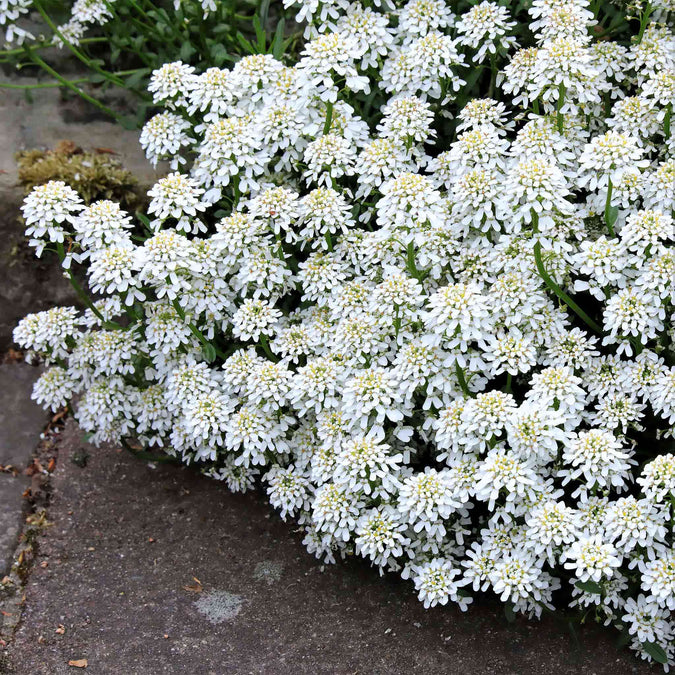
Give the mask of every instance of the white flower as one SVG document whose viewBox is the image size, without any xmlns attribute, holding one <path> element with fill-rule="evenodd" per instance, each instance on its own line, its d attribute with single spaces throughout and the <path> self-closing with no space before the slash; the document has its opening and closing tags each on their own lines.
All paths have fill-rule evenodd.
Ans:
<svg viewBox="0 0 675 675">
<path fill-rule="evenodd" d="M 641 587 L 645 592 L 650 594 L 648 599 L 660 606 L 671 610 L 675 610 L 675 553 L 672 549 L 663 553 L 654 559 L 644 562 L 640 565 L 641 575 Z"/>
<path fill-rule="evenodd" d="M 454 498 L 449 472 L 445 470 L 439 472 L 434 469 L 428 468 L 422 473 L 418 473 L 404 479 L 399 494 L 398 508 L 402 515 L 413 527 L 414 532 L 426 531 L 428 535 L 442 537 L 447 532 L 442 522 L 462 507 L 461 503 Z"/>
<path fill-rule="evenodd" d="M 675 455 L 671 453 L 659 455 L 645 465 L 641 474 L 636 481 L 641 487 L 647 497 L 651 500 L 658 502 L 665 501 L 668 497 L 672 498 L 675 494 Z"/>
<path fill-rule="evenodd" d="M 576 540 L 578 535 L 577 524 L 577 517 L 575 511 L 562 502 L 546 501 L 532 509 L 526 518 L 527 525 L 526 540 L 528 546 L 532 548 L 535 554 L 539 556 L 546 554 L 548 561 L 553 564 L 563 548 Z"/>
<path fill-rule="evenodd" d="M 148 207 L 148 213 L 154 215 L 156 219 L 152 224 L 156 228 L 169 217 L 178 220 L 176 227 L 179 231 L 192 232 L 206 231 L 206 226 L 196 217 L 198 212 L 203 212 L 208 206 L 199 199 L 205 193 L 197 181 L 177 172 L 174 172 L 159 180 L 151 189 L 148 194 L 152 199 Z"/>
<path fill-rule="evenodd" d="M 187 133 L 190 128 L 190 123 L 172 112 L 166 112 L 155 115 L 144 125 L 140 137 L 140 143 L 150 162 L 155 166 L 159 161 L 173 158 L 171 162 L 173 166 L 183 163 L 183 159 L 178 154 L 184 146 L 188 146 L 193 140 Z"/>
<path fill-rule="evenodd" d="M 392 563 L 394 559 L 400 557 L 403 552 L 403 547 L 408 545 L 410 541 L 404 534 L 407 526 L 400 521 L 398 512 L 391 506 L 386 505 L 364 512 L 357 523 L 355 543 L 357 553 L 372 560 L 378 567 L 384 567 Z"/>
<path fill-rule="evenodd" d="M 280 510 L 280 515 L 284 521 L 288 515 L 294 516 L 298 510 L 308 506 L 309 492 L 309 481 L 291 465 L 284 469 L 276 464 L 263 478 L 268 484 L 267 493 L 270 498 L 270 503 L 276 508 Z"/>
<path fill-rule="evenodd" d="M 153 93 L 153 103 L 166 103 L 172 109 L 186 104 L 186 95 L 192 87 L 194 79 L 195 68 L 179 61 L 166 63 L 152 73 L 147 90 Z"/>
<path fill-rule="evenodd" d="M 72 223 L 76 213 L 83 208 L 82 201 L 78 194 L 62 181 L 50 181 L 42 185 L 35 186 L 25 199 L 21 207 L 22 213 L 26 223 L 26 234 L 31 238 L 29 243 L 37 248 L 37 255 L 40 256 L 47 241 L 63 243 L 68 225 Z"/>
<path fill-rule="evenodd" d="M 591 580 L 597 583 L 606 578 L 610 578 L 615 574 L 615 570 L 621 565 L 621 556 L 617 550 L 612 544 L 603 542 L 602 535 L 595 535 L 582 537 L 565 550 L 561 558 L 564 562 L 565 569 L 571 570 L 580 581 L 587 581 Z"/>
<path fill-rule="evenodd" d="M 326 533 L 333 537 L 347 541 L 355 530 L 364 503 L 355 498 L 353 494 L 337 485 L 329 483 L 317 490 L 311 507 L 313 518 L 319 531 Z"/>
<path fill-rule="evenodd" d="M 516 25 L 516 22 L 508 21 L 509 16 L 508 9 L 495 3 L 485 0 L 467 11 L 455 25 L 461 36 L 461 42 L 471 48 L 480 47 L 472 59 L 477 63 L 481 63 L 485 58 L 487 54 L 494 55 L 498 49 L 507 50 L 515 44 L 515 38 L 506 34 Z"/>
<path fill-rule="evenodd" d="M 593 190 L 601 189 L 606 190 L 610 181 L 614 184 L 618 183 L 624 172 L 628 170 L 647 166 L 648 162 L 642 158 L 644 152 L 639 146 L 637 141 L 634 137 L 613 131 L 609 131 L 602 135 L 595 137 L 585 148 L 579 159 L 581 173 L 579 184 Z"/>
<path fill-rule="evenodd" d="M 269 336 L 273 335 L 275 331 L 275 327 L 282 315 L 281 311 L 271 306 L 269 302 L 262 300 L 246 299 L 235 313 L 232 319 L 234 335 L 245 341 L 249 340 L 258 341 L 261 336 Z"/>
<path fill-rule="evenodd" d="M 548 579 L 542 573 L 541 566 L 531 552 L 525 551 L 514 551 L 506 554 L 502 559 L 497 562 L 488 575 L 494 591 L 499 595 L 502 602 L 510 601 L 515 604 L 524 599 L 529 599 L 537 602 L 542 599 L 542 594 L 549 586 Z"/>
<path fill-rule="evenodd" d="M 418 596 L 426 608 L 432 607 L 438 604 L 445 605 L 449 599 L 458 603 L 462 612 L 466 610 L 471 598 L 459 594 L 459 589 L 463 584 L 454 580 L 462 571 L 453 565 L 452 561 L 440 558 L 435 558 L 429 562 L 413 567 L 413 577 Z"/>
<path fill-rule="evenodd" d="M 65 406 L 71 399 L 75 391 L 79 388 L 77 382 L 62 368 L 58 366 L 53 366 L 44 372 L 38 379 L 33 386 L 32 397 L 37 403 L 54 412 Z"/>
<path fill-rule="evenodd" d="M 503 494 L 508 504 L 517 499 L 522 499 L 530 493 L 536 481 L 536 476 L 528 461 L 521 458 L 505 449 L 497 447 L 490 451 L 476 473 L 476 483 L 474 488 L 477 499 L 489 502 L 488 507 L 492 510 L 497 500 Z"/>
<path fill-rule="evenodd" d="M 567 467 L 560 471 L 559 475 L 564 478 L 563 485 L 575 479 L 580 479 L 582 483 L 575 493 L 580 493 L 595 486 L 621 488 L 625 486 L 631 467 L 636 462 L 630 458 L 632 453 L 625 451 L 618 440 L 608 432 L 597 429 L 582 431 L 575 435 L 565 447 L 562 454 L 563 463 Z"/>
<path fill-rule="evenodd" d="M 675 625 L 670 619 L 670 612 L 647 600 L 644 595 L 640 594 L 637 599 L 633 598 L 628 599 L 623 609 L 625 613 L 621 618 L 628 626 L 629 633 L 636 636 L 641 643 L 668 643 L 675 635 Z"/>
<path fill-rule="evenodd" d="M 398 481 L 395 477 L 399 470 L 403 456 L 399 454 L 392 455 L 388 444 L 380 444 L 366 437 L 357 437 L 344 442 L 336 456 L 336 461 L 333 479 L 336 485 L 344 486 L 351 493 L 361 492 L 374 498 L 385 497 L 389 494 L 393 493 L 398 486 Z"/>
</svg>

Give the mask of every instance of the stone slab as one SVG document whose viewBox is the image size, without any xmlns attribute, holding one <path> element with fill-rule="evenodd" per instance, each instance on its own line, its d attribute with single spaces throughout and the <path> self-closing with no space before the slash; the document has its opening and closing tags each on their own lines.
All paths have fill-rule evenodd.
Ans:
<svg viewBox="0 0 675 675">
<path fill-rule="evenodd" d="M 26 467 L 48 418 L 46 412 L 31 399 L 32 387 L 42 370 L 24 363 L 8 363 L 0 365 L 0 464 L 10 464 L 22 470 Z"/>
<path fill-rule="evenodd" d="M 117 449 L 86 446 L 71 422 L 61 437 L 48 528 L 39 541 L 39 559 L 27 585 L 24 615 L 8 655 L 18 673 L 29 675 L 71 675 L 68 660 L 87 659 L 86 675 L 246 675 L 404 675 L 422 673 L 426 675 L 619 675 L 652 672 L 627 652 L 615 647 L 616 634 L 588 623 L 576 648 L 563 622 L 518 620 L 508 625 L 499 602 L 481 598 L 466 614 L 451 606 L 424 610 L 410 584 L 392 575 L 381 577 L 363 561 L 352 559 L 326 567 L 307 554 L 294 524 L 281 522 L 259 493 L 232 494 L 222 485 L 178 466 L 150 466 Z M 89 456 L 84 469 L 70 461 L 75 452 L 81 465 L 84 452 Z"/>
<path fill-rule="evenodd" d="M 0 474 L 0 575 L 4 576 L 8 573 L 17 544 L 23 521 L 23 500 L 22 495 L 27 485 L 27 480 L 22 476 L 14 476 L 10 474 Z"/>
</svg>

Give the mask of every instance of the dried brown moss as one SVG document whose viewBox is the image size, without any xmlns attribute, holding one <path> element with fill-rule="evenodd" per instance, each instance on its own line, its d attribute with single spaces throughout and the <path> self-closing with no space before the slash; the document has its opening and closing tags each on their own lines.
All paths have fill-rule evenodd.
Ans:
<svg viewBox="0 0 675 675">
<path fill-rule="evenodd" d="M 87 204 L 100 199 L 110 199 L 120 203 L 124 208 L 131 209 L 138 204 L 139 198 L 136 191 L 137 181 L 108 150 L 100 149 L 91 152 L 83 150 L 70 141 L 63 141 L 56 146 L 54 150 L 28 150 L 17 153 L 16 158 L 18 166 L 19 182 L 27 193 L 34 187 L 52 180 L 62 180 L 75 189 Z"/>
</svg>

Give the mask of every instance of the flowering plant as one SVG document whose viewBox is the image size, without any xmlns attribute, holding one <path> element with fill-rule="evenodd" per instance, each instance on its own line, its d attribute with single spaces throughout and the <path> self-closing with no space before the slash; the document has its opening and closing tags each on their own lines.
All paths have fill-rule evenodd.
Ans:
<svg viewBox="0 0 675 675">
<path fill-rule="evenodd" d="M 138 128 L 145 122 L 152 99 L 146 92 L 151 71 L 177 56 L 199 67 L 221 66 L 241 54 L 276 52 L 294 42 L 299 35 L 297 31 L 286 38 L 284 12 L 279 6 L 270 11 L 271 0 L 79 0 L 69 3 L 58 0 L 0 0 L 0 64 L 6 63 L 23 70 L 28 66 L 42 70 L 48 79 L 38 83 L 0 83 L 0 87 L 23 90 L 30 98 L 31 92 L 47 87 L 61 87 L 81 97 L 128 128 Z M 105 91 L 110 88 L 122 88 L 135 97 L 133 114 L 125 115 L 105 103 Z M 54 58 L 55 48 L 70 55 L 71 59 L 84 73 L 82 77 L 70 79 L 59 72 L 59 63 Z"/>
<path fill-rule="evenodd" d="M 618 627 L 640 656 L 669 666 L 675 658 L 675 559 L 673 529 L 675 503 L 674 150 L 670 127 L 675 83 L 675 51 L 665 5 L 638 7 L 636 17 L 606 25 L 611 14 L 582 0 L 535 0 L 515 16 L 497 2 L 459 3 L 456 13 L 443 0 L 361 3 L 309 0 L 297 4 L 307 40 L 297 62 L 267 54 L 243 57 L 231 70 L 169 62 L 153 73 L 149 89 L 164 109 L 144 126 L 140 141 L 151 161 L 169 160 L 173 171 L 151 188 L 148 212 L 133 217 L 108 200 L 84 208 L 77 193 L 61 182 L 35 188 L 23 205 L 28 235 L 38 254 L 54 249 L 88 306 L 84 314 L 68 306 L 26 317 L 15 330 L 15 340 L 51 365 L 36 384 L 34 398 L 54 410 L 78 396 L 75 417 L 94 442 L 138 440 L 194 465 L 233 490 L 248 490 L 260 479 L 280 516 L 300 522 L 308 550 L 327 562 L 353 552 L 412 581 L 426 607 L 453 601 L 465 610 L 475 592 L 493 591 L 513 611 L 536 617 L 565 604 Z M 94 300 L 88 299 L 71 268 L 83 268 Z"/>
</svg>

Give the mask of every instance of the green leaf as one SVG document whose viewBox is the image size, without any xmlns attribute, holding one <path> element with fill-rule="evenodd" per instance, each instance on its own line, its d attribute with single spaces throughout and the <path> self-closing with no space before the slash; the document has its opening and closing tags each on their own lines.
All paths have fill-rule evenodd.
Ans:
<svg viewBox="0 0 675 675">
<path fill-rule="evenodd" d="M 611 228 L 616 223 L 618 216 L 619 211 L 617 207 L 613 206 L 608 209 L 606 219 L 607 219 L 607 223 Z"/>
<path fill-rule="evenodd" d="M 254 30 L 255 28 L 257 42 L 258 52 L 261 53 L 265 53 L 266 49 L 266 34 L 262 27 L 259 16 L 255 15 L 253 20 Z"/>
<path fill-rule="evenodd" d="M 268 14 L 269 12 L 270 0 L 262 0 L 260 5 L 259 12 L 260 20 L 263 26 L 267 23 Z"/>
<path fill-rule="evenodd" d="M 513 607 L 510 603 L 504 603 L 504 614 L 508 623 L 515 623 L 516 616 Z"/>
<path fill-rule="evenodd" d="M 641 644 L 643 649 L 655 662 L 665 665 L 668 661 L 668 657 L 664 649 L 658 644 L 654 642 L 645 642 Z"/>
<path fill-rule="evenodd" d="M 150 69 L 144 68 L 134 73 L 126 78 L 125 83 L 126 87 L 132 89 L 137 87 L 148 73 Z"/>
<path fill-rule="evenodd" d="M 596 582 L 590 580 L 586 581 L 579 581 L 575 583 L 576 587 L 583 591 L 594 594 L 601 594 L 603 591 L 602 587 Z"/>
<path fill-rule="evenodd" d="M 271 54 L 278 60 L 280 60 L 284 52 L 284 39 L 285 21 L 282 17 L 278 23 L 276 28 L 271 47 Z"/>
<path fill-rule="evenodd" d="M 144 225 L 147 230 L 152 231 L 149 218 L 143 213 L 139 211 L 137 211 L 135 215 L 136 215 L 137 219 Z"/>
<path fill-rule="evenodd" d="M 136 130 L 138 127 L 138 122 L 135 116 L 127 115 L 118 118 L 118 122 L 124 129 L 131 130 Z"/>
<path fill-rule="evenodd" d="M 179 57 L 181 61 L 187 62 L 190 58 L 196 51 L 194 47 L 191 43 L 187 41 L 183 43 L 179 52 Z"/>
<path fill-rule="evenodd" d="M 216 358 L 216 352 L 215 348 L 211 344 L 207 342 L 202 345 L 202 349 L 205 359 L 208 363 L 212 363 Z"/>
<path fill-rule="evenodd" d="M 627 628 L 624 628 L 616 641 L 616 645 L 617 649 L 624 648 L 631 641 L 632 637 L 630 633 Z"/>
<path fill-rule="evenodd" d="M 237 40 L 239 43 L 247 53 L 252 54 L 257 53 L 255 47 L 245 38 L 241 32 L 238 32 L 236 36 Z"/>
</svg>

